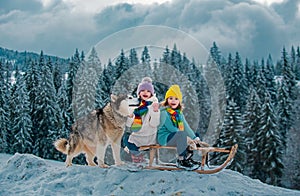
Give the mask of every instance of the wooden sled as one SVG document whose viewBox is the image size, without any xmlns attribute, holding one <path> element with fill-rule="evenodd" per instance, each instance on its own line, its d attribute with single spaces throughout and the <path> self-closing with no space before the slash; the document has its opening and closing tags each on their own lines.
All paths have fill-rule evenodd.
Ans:
<svg viewBox="0 0 300 196">
<path fill-rule="evenodd" d="M 195 172 L 202 174 L 213 174 L 219 172 L 225 168 L 230 164 L 234 157 L 237 151 L 238 145 L 236 144 L 230 148 L 226 148 L 206 147 L 197 147 L 195 150 L 201 151 L 202 156 L 201 165 L 198 170 L 192 170 Z M 146 168 L 146 169 L 167 170 L 171 171 L 172 170 L 184 170 L 176 167 L 176 164 L 170 163 L 159 164 L 159 160 L 158 153 L 159 149 L 176 149 L 175 147 L 165 146 L 155 145 L 151 145 L 149 146 L 142 146 L 138 149 L 141 151 L 146 150 L 150 150 L 150 153 L 149 164 Z M 222 164 L 218 166 L 212 166 L 212 168 L 206 169 L 205 168 L 205 164 L 208 158 L 207 155 L 212 152 L 220 152 L 227 153 L 229 154 L 225 162 Z M 156 164 L 154 167 L 153 164 L 154 158 L 156 158 Z"/>
</svg>

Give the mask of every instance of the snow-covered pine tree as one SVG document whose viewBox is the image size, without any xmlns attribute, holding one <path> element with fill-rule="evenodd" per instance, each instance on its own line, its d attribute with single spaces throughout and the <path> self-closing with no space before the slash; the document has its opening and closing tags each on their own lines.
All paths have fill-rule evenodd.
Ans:
<svg viewBox="0 0 300 196">
<path fill-rule="evenodd" d="M 81 62 L 80 66 L 77 71 L 76 77 L 74 85 L 77 87 L 73 90 L 77 89 L 73 93 L 73 101 L 74 117 L 77 119 L 81 117 L 85 116 L 93 110 L 95 105 L 96 87 L 98 78 L 102 70 L 100 61 L 95 50 L 92 50 L 87 62 L 83 59 Z"/>
<path fill-rule="evenodd" d="M 246 103 L 246 97 L 248 93 L 248 89 L 246 85 L 244 73 L 244 70 L 239 53 L 237 51 L 236 54 L 233 64 L 232 62 L 232 67 L 230 70 L 229 76 L 227 82 L 226 91 L 227 89 L 227 100 L 232 99 L 234 99 L 237 105 L 240 107 L 241 111 L 244 111 Z"/>
<path fill-rule="evenodd" d="M 295 73 L 296 80 L 300 80 L 300 48 L 298 45 L 296 55 L 296 61 L 294 69 L 294 73 Z"/>
<path fill-rule="evenodd" d="M 73 104 L 72 103 L 73 91 L 77 91 L 76 90 L 74 86 L 75 79 L 77 72 L 77 71 L 80 66 L 80 61 L 81 63 L 80 56 L 78 49 L 77 48 L 73 57 L 72 57 L 70 62 L 69 65 L 67 76 L 67 94 L 69 102 L 69 105 Z"/>
<path fill-rule="evenodd" d="M 5 75 L 8 70 L 4 68 L 6 67 L 4 66 L 5 62 L 1 60 L 0 61 L 0 128 L 1 126 L 0 133 L 0 152 L 3 153 L 7 150 L 7 133 L 9 132 L 8 128 L 9 122 L 9 117 L 8 108 L 9 108 L 8 101 L 9 103 L 7 92 L 8 94 L 8 82 L 9 81 L 5 80 Z"/>
<path fill-rule="evenodd" d="M 277 88 L 275 80 L 274 66 L 273 61 L 271 55 L 269 55 L 267 61 L 266 66 L 264 72 L 265 77 L 266 81 L 266 87 L 271 97 L 271 100 L 275 107 L 276 107 L 277 99 L 276 94 L 277 96 L 277 91 L 276 93 Z"/>
<path fill-rule="evenodd" d="M 109 60 L 107 66 L 105 66 L 101 76 L 100 77 L 98 81 L 96 93 L 96 102 L 95 106 L 98 108 L 102 108 L 109 100 L 110 99 L 110 95 L 112 92 L 112 88 L 115 83 L 116 79 L 116 69 L 114 65 L 112 63 L 110 59 Z"/>
<path fill-rule="evenodd" d="M 58 103 L 59 109 L 59 114 L 61 125 L 59 130 L 58 130 L 60 138 L 67 138 L 69 135 L 71 131 L 71 127 L 73 123 L 72 118 L 72 109 L 69 104 L 66 87 L 66 81 L 63 81 L 62 85 L 61 86 L 58 91 L 57 96 Z M 61 153 L 57 153 L 59 154 L 54 154 L 54 159 L 64 161 L 66 156 Z"/>
<path fill-rule="evenodd" d="M 170 51 L 167 45 L 164 52 L 163 51 L 163 55 L 161 61 L 161 62 L 166 64 L 171 65 L 171 56 Z"/>
<path fill-rule="evenodd" d="M 180 52 L 180 51 L 177 50 L 176 44 L 175 43 L 171 52 L 171 65 L 175 67 L 177 70 L 181 71 L 183 70 L 182 63 L 182 56 Z"/>
<path fill-rule="evenodd" d="M 138 59 L 136 50 L 133 48 L 131 50 L 130 48 L 129 59 L 129 63 L 130 67 L 135 66 L 139 64 L 139 59 Z"/>
<path fill-rule="evenodd" d="M 153 78 L 155 78 L 155 80 L 153 84 L 155 89 L 156 95 L 159 101 L 160 100 L 164 100 L 165 93 L 168 89 L 168 87 L 169 87 L 166 80 L 165 79 L 165 73 L 168 69 L 169 66 L 164 63 L 163 63 L 160 61 L 154 61 L 153 68 Z M 162 82 L 162 81 L 166 81 L 166 82 Z"/>
<path fill-rule="evenodd" d="M 261 102 L 259 97 L 256 91 L 253 87 L 250 91 L 250 95 L 248 99 L 244 116 L 243 115 L 244 122 L 243 126 L 244 138 L 246 146 L 246 157 L 247 163 L 244 168 L 244 174 L 245 174 L 253 178 L 257 178 L 258 176 L 257 168 L 259 168 L 260 160 L 258 156 L 257 141 L 258 136 L 257 136 L 260 126 L 259 121 L 261 113 Z"/>
<path fill-rule="evenodd" d="M 56 57 L 54 65 L 53 72 L 54 88 L 55 86 L 56 93 L 58 93 L 58 91 L 62 84 L 63 76 L 61 69 L 60 71 L 60 66 L 58 61 L 58 57 L 57 59 Z"/>
<path fill-rule="evenodd" d="M 14 126 L 14 122 L 16 118 L 17 112 L 18 109 L 16 104 L 18 99 L 18 95 L 16 93 L 17 85 L 16 81 L 11 81 L 9 81 L 13 83 L 10 86 L 9 105 L 9 116 L 8 131 L 6 135 L 7 144 L 7 148 L 6 152 L 12 154 L 13 154 L 17 151 L 16 150 L 14 147 L 15 142 L 16 144 L 16 140 L 15 136 L 17 133 L 15 129 L 13 128 Z M 20 73 L 18 67 L 15 67 L 17 68 L 13 71 L 12 78 L 14 78 L 14 80 L 17 78 L 19 78 Z"/>
<path fill-rule="evenodd" d="M 27 90 L 25 80 L 25 76 L 20 74 L 18 74 L 18 78 L 16 78 L 16 89 L 15 94 L 16 98 L 14 103 L 16 108 L 15 112 L 14 121 L 12 128 L 12 132 L 15 133 L 15 139 L 13 144 L 12 145 L 14 149 L 15 152 L 24 153 L 32 153 L 33 147 L 33 127 L 30 113 L 31 111 L 29 99 L 29 93 Z"/>
<path fill-rule="evenodd" d="M 283 49 L 282 54 L 282 60 L 283 64 L 282 65 L 282 74 L 283 80 L 282 82 L 286 89 L 292 101 L 296 99 L 296 87 L 297 81 L 296 83 L 295 75 L 293 71 L 292 64 L 291 64 L 286 51 L 284 47 Z"/>
<path fill-rule="evenodd" d="M 160 72 L 156 71 L 159 69 L 159 63 L 156 58 L 155 60 L 154 58 L 153 65 L 153 72 L 152 77 L 155 78 L 155 82 L 154 80 L 153 83 L 156 95 L 158 99 L 158 100 L 162 100 L 164 99 L 163 95 L 164 97 L 163 93 L 159 93 L 161 92 L 161 87 L 165 85 L 162 85 L 160 80 L 158 80 L 158 75 L 159 77 L 158 73 Z"/>
<path fill-rule="evenodd" d="M 217 42 L 213 42 L 213 45 L 210 49 L 210 54 L 213 59 L 218 67 L 219 67 L 222 72 L 224 70 L 221 70 L 221 60 L 222 56 L 220 51 L 216 43 Z"/>
<path fill-rule="evenodd" d="M 122 93 L 128 93 L 127 90 L 130 89 L 130 84 L 128 83 L 128 79 L 125 74 L 123 77 L 123 74 L 130 68 L 129 65 L 129 60 L 125 55 L 124 50 L 122 49 L 120 54 L 117 58 L 115 62 L 115 66 L 116 70 L 115 75 L 114 88 L 113 90 L 115 94 Z"/>
<path fill-rule="evenodd" d="M 139 67 L 138 66 L 139 72 L 139 74 L 138 74 L 140 78 L 138 78 L 138 81 L 139 83 L 142 77 L 149 76 L 151 78 L 153 78 L 153 74 L 151 66 L 151 58 L 148 47 L 146 46 L 145 46 L 142 52 L 141 59 L 141 63 Z"/>
<path fill-rule="evenodd" d="M 262 125 L 258 130 L 258 136 L 256 144 L 260 159 L 261 163 L 259 168 L 254 169 L 261 170 L 260 175 L 258 178 L 262 181 L 276 186 L 280 185 L 280 179 L 283 173 L 283 164 L 282 160 L 283 156 L 283 150 L 282 152 L 283 147 L 282 138 L 277 125 L 278 121 L 277 120 L 277 114 L 272 103 L 271 97 L 268 92 L 266 92 L 264 102 L 262 106 L 259 124 Z"/>
<path fill-rule="evenodd" d="M 227 61 L 225 67 L 224 65 L 223 76 L 224 80 L 226 89 L 230 88 L 229 87 L 230 82 L 231 82 L 230 78 L 232 73 L 233 73 L 233 65 L 234 61 L 232 57 L 232 55 L 230 52 L 228 55 Z M 227 92 L 226 92 L 227 94 L 229 93 Z"/>
<path fill-rule="evenodd" d="M 202 80 L 198 75 L 198 80 L 201 80 L 202 85 L 199 89 L 198 95 L 200 107 L 201 108 L 200 115 L 200 121 L 204 120 L 206 129 L 209 134 L 206 134 L 205 138 L 203 138 L 207 143 L 213 144 L 218 139 L 222 124 L 224 119 L 223 118 L 225 113 L 226 107 L 226 98 L 225 94 L 226 92 L 224 82 L 222 79 L 222 75 L 219 70 L 219 67 L 215 63 L 212 57 L 209 57 L 207 64 L 203 66 L 203 76 Z M 202 111 L 204 113 L 201 115 Z"/>
<path fill-rule="evenodd" d="M 249 87 L 250 90 L 251 86 L 253 86 L 254 83 L 252 77 L 252 71 L 253 67 L 252 67 L 250 62 L 248 58 L 246 58 L 245 63 L 245 70 L 244 74 L 245 78 L 245 85 Z M 247 97 L 250 95 L 248 93 Z M 249 93 L 251 92 L 247 92 Z"/>
<path fill-rule="evenodd" d="M 255 87 L 258 97 L 259 95 L 260 100 L 264 100 L 265 99 L 265 95 L 267 91 L 266 87 L 266 83 L 265 74 L 264 76 L 263 72 L 261 68 L 259 71 L 258 69 L 258 74 L 256 78 Z"/>
<path fill-rule="evenodd" d="M 242 172 L 244 167 L 245 161 L 245 151 L 244 145 L 245 147 L 244 141 L 241 139 L 243 138 L 242 131 L 243 126 L 242 125 L 242 117 L 239 106 L 235 103 L 233 99 L 231 99 L 228 103 L 224 119 L 223 129 L 221 131 L 220 136 L 216 144 L 217 147 L 229 147 L 234 145 L 237 144 L 239 145 L 239 150 L 238 150 L 234 160 L 233 161 L 230 165 L 229 168 L 236 171 L 241 172 Z M 223 163 L 226 159 L 228 155 L 229 154 L 220 153 L 216 155 L 216 163 L 219 165 Z"/>
<path fill-rule="evenodd" d="M 282 79 L 279 85 L 278 100 L 278 104 L 279 124 L 279 128 L 281 132 L 283 140 L 284 147 L 286 147 L 286 139 L 287 139 L 286 135 L 290 128 L 294 117 L 293 112 L 293 103 L 296 96 L 295 91 L 295 87 L 296 83 L 294 74 L 292 71 L 291 66 L 289 62 L 288 55 L 285 49 L 286 48 L 283 48 L 282 55 Z"/>
<path fill-rule="evenodd" d="M 291 66 L 291 70 L 295 75 L 295 69 L 294 68 L 296 67 L 297 57 L 295 49 L 293 45 L 292 44 L 290 55 L 290 62 Z"/>
<path fill-rule="evenodd" d="M 53 147 L 53 142 L 60 136 L 58 131 L 60 130 L 59 113 L 59 109 L 56 96 L 55 89 L 53 81 L 53 74 L 51 71 L 52 64 L 49 58 L 46 64 L 44 57 L 43 50 L 40 55 L 39 66 L 41 69 L 39 84 L 38 88 L 39 94 L 36 98 L 37 107 L 35 113 L 36 122 L 38 122 L 36 129 L 37 129 L 37 135 L 33 151 L 35 155 L 45 158 L 54 158 L 54 154 L 58 153 Z"/>
</svg>

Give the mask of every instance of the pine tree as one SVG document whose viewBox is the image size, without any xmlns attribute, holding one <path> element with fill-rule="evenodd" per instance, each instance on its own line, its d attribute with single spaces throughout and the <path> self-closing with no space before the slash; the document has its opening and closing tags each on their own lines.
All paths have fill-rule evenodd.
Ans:
<svg viewBox="0 0 300 196">
<path fill-rule="evenodd" d="M 7 145 L 6 152 L 10 154 L 14 154 L 16 151 L 15 147 L 14 149 L 14 144 L 17 142 L 15 136 L 17 134 L 17 130 L 14 129 L 14 122 L 16 118 L 18 109 L 16 104 L 18 99 L 18 95 L 16 93 L 17 85 L 16 81 L 15 83 L 14 81 L 10 87 L 9 104 L 9 116 L 8 131 L 6 135 Z M 20 73 L 18 67 L 16 67 L 16 69 L 12 75 L 13 78 L 19 78 Z"/>
<path fill-rule="evenodd" d="M 167 45 L 163 54 L 163 56 L 161 60 L 161 62 L 166 64 L 171 65 L 171 58 L 170 51 Z"/>
<path fill-rule="evenodd" d="M 113 91 L 117 94 L 120 93 L 127 93 L 130 88 L 130 84 L 128 83 L 128 79 L 126 76 L 126 72 L 129 68 L 129 61 L 127 57 L 126 57 L 123 49 L 122 49 L 120 54 L 117 58 L 115 64 L 116 71 L 115 74 L 116 81 L 115 82 Z"/>
<path fill-rule="evenodd" d="M 283 64 L 282 71 L 283 80 L 282 82 L 285 87 L 287 91 L 287 92 L 292 100 L 295 100 L 296 98 L 296 91 L 295 87 L 297 83 L 295 79 L 295 75 L 292 68 L 292 65 L 289 60 L 288 55 L 284 47 L 282 54 L 282 60 Z"/>
<path fill-rule="evenodd" d="M 234 160 L 229 167 L 231 169 L 240 172 L 242 172 L 244 167 L 245 159 L 244 144 L 242 140 L 242 116 L 240 112 L 240 109 L 234 101 L 232 98 L 228 103 L 224 119 L 223 129 L 222 130 L 219 138 L 216 145 L 217 147 L 232 146 L 236 144 L 239 144 L 239 149 L 236 155 Z M 220 155 L 217 155 L 217 164 L 222 164 L 226 159 L 228 155 L 229 154 L 224 154 L 220 153 Z"/>
<path fill-rule="evenodd" d="M 15 152 L 24 153 L 32 153 L 33 147 L 33 133 L 32 131 L 33 127 L 30 113 L 30 109 L 29 94 L 26 88 L 26 85 L 24 81 L 25 77 L 19 74 L 17 79 L 16 77 L 16 89 L 15 96 L 16 94 L 15 104 L 16 108 L 15 115 L 14 119 L 13 132 L 16 133 L 14 137 L 15 137 L 14 143 L 12 145 L 14 149 Z"/>
<path fill-rule="evenodd" d="M 38 104 L 36 98 L 40 95 L 39 88 L 40 78 L 39 78 L 41 74 L 38 64 L 35 60 L 31 59 L 27 62 L 29 63 L 28 69 L 26 72 L 25 76 L 26 90 L 28 93 L 29 97 L 30 109 L 30 113 L 32 125 L 32 135 L 33 145 L 35 145 L 35 141 L 39 140 L 37 139 L 39 130 L 38 132 L 39 119 L 36 112 L 38 107 Z"/>
<path fill-rule="evenodd" d="M 36 128 L 37 130 L 37 135 L 36 140 L 34 146 L 34 154 L 41 157 L 46 158 L 53 158 L 55 153 L 59 153 L 53 148 L 53 143 L 59 136 L 58 130 L 60 130 L 61 123 L 59 121 L 59 112 L 55 90 L 53 82 L 53 74 L 51 70 L 52 65 L 50 59 L 48 61 L 46 65 L 42 51 L 40 55 L 39 65 L 41 69 L 41 73 L 40 80 L 38 88 L 39 94 L 36 98 L 37 107 L 35 113 L 35 119 L 38 123 Z"/>
<path fill-rule="evenodd" d="M 283 153 L 282 148 L 283 150 L 283 145 L 281 135 L 278 129 L 277 122 L 277 117 L 268 91 L 265 96 L 265 100 L 261 111 L 260 122 L 258 123 L 262 125 L 258 131 L 257 146 L 261 163 L 259 168 L 254 168 L 261 170 L 261 174 L 258 178 L 263 181 L 276 186 L 280 185 L 280 179 L 283 173 L 283 168 L 282 157 Z"/>
<path fill-rule="evenodd" d="M 135 66 L 139 64 L 139 59 L 138 59 L 136 50 L 133 48 L 131 50 L 130 48 L 129 61 L 130 67 Z"/>
<path fill-rule="evenodd" d="M 295 69 L 294 69 L 296 66 L 297 61 L 297 57 L 296 52 L 294 46 L 292 46 L 291 49 L 290 58 L 291 70 L 294 74 L 295 73 Z"/>
<path fill-rule="evenodd" d="M 7 96 L 8 90 L 8 85 L 5 79 L 5 73 L 9 71 L 6 68 L 5 70 L 4 64 L 2 60 L 0 60 L 0 128 L 1 126 L 0 133 L 0 152 L 3 153 L 7 150 L 7 133 L 9 132 L 8 127 L 9 123 L 8 104 L 8 94 Z"/>
<path fill-rule="evenodd" d="M 96 86 L 98 78 L 98 76 L 102 70 L 101 68 L 101 64 L 97 54 L 95 50 L 92 50 L 87 62 L 83 60 L 81 61 L 81 65 L 78 69 L 75 82 L 76 87 L 73 92 L 74 98 L 73 102 L 73 106 L 75 118 L 79 118 L 86 115 L 91 112 L 94 108 L 96 93 Z"/>
<path fill-rule="evenodd" d="M 225 84 L 226 90 L 229 88 L 231 80 L 232 80 L 231 75 L 233 72 L 233 67 L 234 59 L 233 61 L 231 53 L 229 53 L 228 58 L 226 64 L 226 66 L 224 66 L 223 76 Z M 228 92 L 227 93 L 228 95 Z"/>
<path fill-rule="evenodd" d="M 253 86 L 254 83 L 252 75 L 252 71 L 253 67 L 252 67 L 250 62 L 249 59 L 246 58 L 245 63 L 245 74 L 244 72 L 245 78 L 245 85 L 249 87 L 250 90 L 251 86 Z M 248 93 L 247 98 L 249 95 Z"/>
<path fill-rule="evenodd" d="M 281 132 L 283 140 L 284 147 L 286 147 L 286 135 L 288 131 L 292 124 L 293 118 L 293 103 L 295 95 L 295 87 L 296 83 L 294 75 L 292 71 L 291 72 L 291 67 L 288 59 L 287 54 L 284 47 L 282 54 L 282 66 L 283 64 L 282 71 L 282 80 L 280 84 L 279 85 L 278 108 L 279 116 L 279 123 L 280 127 L 279 128 Z"/>
<path fill-rule="evenodd" d="M 141 60 L 141 66 L 139 68 L 140 73 L 139 76 L 140 78 L 136 78 L 138 79 L 137 82 L 140 82 L 141 78 L 142 78 L 146 76 L 150 77 L 151 78 L 153 77 L 151 65 L 151 58 L 149 52 L 149 50 L 147 46 L 145 46 L 142 53 Z"/>
<path fill-rule="evenodd" d="M 266 87 L 271 97 L 271 101 L 274 103 L 278 102 L 277 101 L 276 93 L 277 95 L 276 88 L 275 75 L 274 71 L 274 67 L 271 55 L 270 54 L 267 60 L 266 67 L 264 71 L 264 73 L 266 81 Z"/>
<path fill-rule="evenodd" d="M 218 67 L 221 68 L 221 57 L 222 59 L 221 53 L 216 43 L 217 42 L 213 42 L 213 45 L 210 50 L 210 54 L 213 59 Z"/>
<path fill-rule="evenodd" d="M 59 112 L 59 116 L 61 124 L 60 129 L 58 130 L 60 138 L 67 138 L 69 135 L 71 131 L 72 122 L 72 109 L 69 104 L 67 93 L 66 85 L 65 81 L 64 81 L 57 94 L 58 94 L 58 100 Z M 64 160 L 66 156 L 61 153 L 57 153 L 59 154 L 54 154 L 54 159 L 59 160 Z"/>
<path fill-rule="evenodd" d="M 81 63 L 80 57 L 78 49 L 77 48 L 73 57 L 72 57 L 70 62 L 69 65 L 68 73 L 67 78 L 67 96 L 68 94 L 69 105 L 73 105 L 72 104 L 73 91 L 76 91 L 76 85 L 74 85 L 75 80 L 78 68 L 80 67 L 80 63 Z"/>
<path fill-rule="evenodd" d="M 298 45 L 296 55 L 296 62 L 294 67 L 294 71 L 296 79 L 296 80 L 300 80 L 300 48 Z"/>
<path fill-rule="evenodd" d="M 226 92 L 223 79 L 222 81 L 222 76 L 217 65 L 216 65 L 214 60 L 210 57 L 209 57 L 207 65 L 203 67 L 203 74 L 204 78 L 200 79 L 199 75 L 197 79 L 201 82 L 200 87 L 198 91 L 199 92 L 198 97 L 201 110 L 200 117 L 201 121 L 206 124 L 201 126 L 206 129 L 203 130 L 207 130 L 206 138 L 204 138 L 205 141 L 212 144 L 218 139 L 221 128 L 223 122 L 224 112 L 226 109 Z M 205 77 L 205 82 L 204 80 Z"/>
<path fill-rule="evenodd" d="M 95 108 L 101 108 L 108 102 L 110 98 L 110 94 L 113 92 L 112 90 L 116 80 L 116 69 L 114 65 L 112 63 L 110 59 L 109 58 L 108 65 L 106 66 L 104 66 L 104 70 L 103 70 L 102 74 L 99 79 L 98 82 L 96 89 L 96 97 Z"/>
<path fill-rule="evenodd" d="M 267 91 L 266 86 L 266 82 L 265 75 L 264 75 L 262 70 L 259 70 L 258 74 L 256 78 L 255 86 L 258 97 L 259 95 L 260 100 L 264 100 L 265 97 L 264 97 Z"/>
<path fill-rule="evenodd" d="M 243 115 L 244 121 L 243 129 L 244 131 L 246 148 L 246 152 L 247 158 L 246 156 L 247 163 L 244 173 L 249 176 L 253 178 L 257 178 L 258 177 L 258 173 L 257 168 L 259 168 L 259 161 L 257 145 L 258 131 L 260 128 L 259 120 L 261 115 L 261 101 L 254 88 L 252 88 L 250 92 L 250 95 L 247 102 L 246 109 L 244 116 Z"/>
<path fill-rule="evenodd" d="M 182 67 L 182 57 L 181 53 L 177 50 L 176 44 L 174 44 L 173 49 L 171 52 L 171 65 L 176 69 L 180 71 L 181 71 L 185 68 Z"/>
<path fill-rule="evenodd" d="M 236 53 L 236 56 L 234 61 L 230 70 L 231 71 L 227 81 L 226 90 L 227 88 L 227 100 L 234 99 L 237 105 L 240 106 L 242 112 L 243 111 L 246 103 L 246 100 L 245 100 L 248 93 L 248 90 L 246 86 L 244 72 L 243 66 L 241 60 L 241 59 L 238 53 Z"/>
<path fill-rule="evenodd" d="M 53 74 L 54 86 L 56 91 L 54 92 L 58 93 L 58 91 L 62 84 L 62 80 L 63 78 L 62 73 L 59 66 L 58 58 L 56 58 L 54 65 Z"/>
</svg>

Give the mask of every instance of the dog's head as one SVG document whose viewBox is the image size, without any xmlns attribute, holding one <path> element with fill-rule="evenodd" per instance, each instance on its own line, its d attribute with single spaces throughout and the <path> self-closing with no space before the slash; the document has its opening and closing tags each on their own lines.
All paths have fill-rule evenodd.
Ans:
<svg viewBox="0 0 300 196">
<path fill-rule="evenodd" d="M 120 94 L 122 95 L 117 95 L 111 94 L 111 104 L 113 109 L 122 116 L 124 116 L 124 117 L 129 115 L 129 110 L 130 112 L 129 106 L 130 98 L 126 95 Z"/>
</svg>

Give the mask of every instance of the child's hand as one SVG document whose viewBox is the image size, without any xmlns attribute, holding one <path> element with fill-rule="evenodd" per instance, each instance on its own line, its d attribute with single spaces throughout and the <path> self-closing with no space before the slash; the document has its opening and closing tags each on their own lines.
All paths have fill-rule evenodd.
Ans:
<svg viewBox="0 0 300 196">
<path fill-rule="evenodd" d="M 159 103 L 152 103 L 153 110 L 154 112 L 158 112 L 159 108 Z"/>
</svg>

